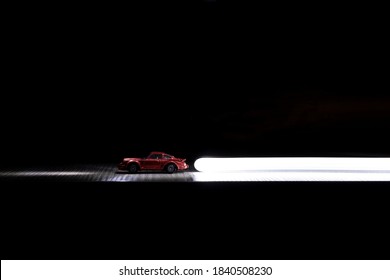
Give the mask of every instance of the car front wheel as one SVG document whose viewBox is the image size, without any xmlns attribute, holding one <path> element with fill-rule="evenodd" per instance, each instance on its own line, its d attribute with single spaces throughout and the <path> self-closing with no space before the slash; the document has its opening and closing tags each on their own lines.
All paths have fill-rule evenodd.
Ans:
<svg viewBox="0 0 390 280">
<path fill-rule="evenodd" d="M 136 173 L 138 171 L 138 167 L 137 164 L 133 163 L 128 166 L 128 171 L 131 173 Z"/>
<path fill-rule="evenodd" d="M 176 166 L 173 164 L 168 164 L 166 167 L 166 171 L 169 173 L 174 173 L 176 170 Z"/>
</svg>

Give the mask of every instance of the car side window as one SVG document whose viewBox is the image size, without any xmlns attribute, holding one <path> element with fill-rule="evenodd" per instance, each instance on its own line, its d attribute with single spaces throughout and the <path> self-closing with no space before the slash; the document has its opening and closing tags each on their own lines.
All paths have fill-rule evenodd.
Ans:
<svg viewBox="0 0 390 280">
<path fill-rule="evenodd" d="M 153 154 L 149 156 L 149 159 L 161 159 L 162 158 L 162 154 Z"/>
<path fill-rule="evenodd" d="M 163 158 L 165 159 L 169 159 L 172 158 L 168 155 L 164 155 Z"/>
</svg>

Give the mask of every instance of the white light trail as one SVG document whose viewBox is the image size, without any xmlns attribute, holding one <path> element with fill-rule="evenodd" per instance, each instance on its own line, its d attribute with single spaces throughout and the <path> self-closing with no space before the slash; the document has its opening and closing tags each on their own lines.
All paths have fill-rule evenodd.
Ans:
<svg viewBox="0 0 390 280">
<path fill-rule="evenodd" d="M 307 171 L 301 170 L 303 171 L 287 171 L 283 172 L 271 171 L 233 172 L 194 172 L 193 177 L 195 182 L 302 182 L 306 181 L 313 182 L 375 182 L 373 181 L 382 182 L 390 182 L 390 172 L 359 172 L 355 171 L 345 172 Z"/>
<path fill-rule="evenodd" d="M 390 171 L 390 158 L 371 158 L 321 157 L 240 157 L 235 158 L 199 158 L 193 163 L 196 170 L 203 172 L 231 172 L 254 171 L 327 171 L 331 172 L 348 171 L 364 172 L 383 171 Z"/>
<path fill-rule="evenodd" d="M 194 173 L 194 181 L 213 182 L 224 182 L 283 181 L 390 181 L 390 158 L 378 158 L 314 157 L 241 157 L 237 158 L 199 158 L 194 163 L 195 169 L 202 172 Z"/>
</svg>

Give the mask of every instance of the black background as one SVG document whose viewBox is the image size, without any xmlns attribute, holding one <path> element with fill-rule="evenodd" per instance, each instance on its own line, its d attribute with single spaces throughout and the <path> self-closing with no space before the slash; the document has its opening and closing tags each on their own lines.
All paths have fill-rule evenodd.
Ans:
<svg viewBox="0 0 390 280">
<path fill-rule="evenodd" d="M 123 156 L 142 156 L 152 150 L 161 150 L 187 159 L 190 164 L 203 155 L 222 156 L 389 156 L 389 104 L 386 71 L 384 20 L 378 7 L 301 3 L 269 5 L 240 2 L 194 1 L 144 1 L 127 5 L 96 2 L 19 4 L 8 8 L 4 82 L 1 106 L 2 132 L 1 165 L 27 166 L 61 163 L 118 163 Z M 6 258 L 135 259 L 171 258 L 266 259 L 381 258 L 388 247 L 384 226 L 387 215 L 388 183 L 327 183 L 135 184 L 131 186 L 106 184 L 29 183 L 2 185 L 8 244 Z"/>
<path fill-rule="evenodd" d="M 142 156 L 153 150 L 160 150 L 193 160 L 206 154 L 219 156 L 232 155 L 362 155 L 389 154 L 388 142 L 389 106 L 388 85 L 383 65 L 386 61 L 383 19 L 377 10 L 365 7 L 341 5 L 308 5 L 304 3 L 272 5 L 258 5 L 246 2 L 189 1 L 185 3 L 175 2 L 141 1 L 128 6 L 100 3 L 22 4 L 9 10 L 7 29 L 10 35 L 4 46 L 7 46 L 2 107 L 2 162 L 20 164 L 55 162 L 117 162 L 124 156 Z"/>
</svg>

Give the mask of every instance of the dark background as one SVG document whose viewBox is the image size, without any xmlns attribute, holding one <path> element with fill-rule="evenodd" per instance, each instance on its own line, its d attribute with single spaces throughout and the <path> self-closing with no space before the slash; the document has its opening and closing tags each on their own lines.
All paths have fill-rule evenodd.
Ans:
<svg viewBox="0 0 390 280">
<path fill-rule="evenodd" d="M 160 150 L 192 160 L 204 155 L 226 156 L 301 155 L 389 155 L 389 137 L 387 133 L 390 119 L 388 85 L 384 69 L 386 48 L 381 14 L 367 7 L 318 4 L 310 7 L 304 3 L 272 5 L 257 5 L 247 2 L 190 1 L 185 3 L 178 1 L 140 1 L 128 6 L 86 2 L 49 4 L 45 3 L 25 4 L 10 8 L 7 23 L 6 57 L 2 109 L 2 163 L 17 164 L 88 162 L 117 162 L 124 156 L 143 156 L 153 150 Z"/>
<path fill-rule="evenodd" d="M 152 150 L 160 150 L 187 159 L 190 164 L 199 156 L 389 156 L 390 103 L 386 70 L 385 20 L 379 7 L 327 3 L 257 4 L 246 1 L 142 1 L 128 5 L 84 2 L 22 3 L 7 8 L 4 73 L 1 107 L 1 164 L 5 166 L 37 166 L 41 164 L 94 163 L 106 162 L 116 164 L 125 156 L 142 156 Z M 283 182 L 253 183 L 137 183 L 131 184 L 89 183 L 46 183 L 35 180 L 30 182 L 2 184 L 2 209 L 6 234 L 2 258 L 41 259 L 321 259 L 372 259 L 388 257 L 388 232 L 385 228 L 387 217 L 388 183 Z"/>
</svg>

